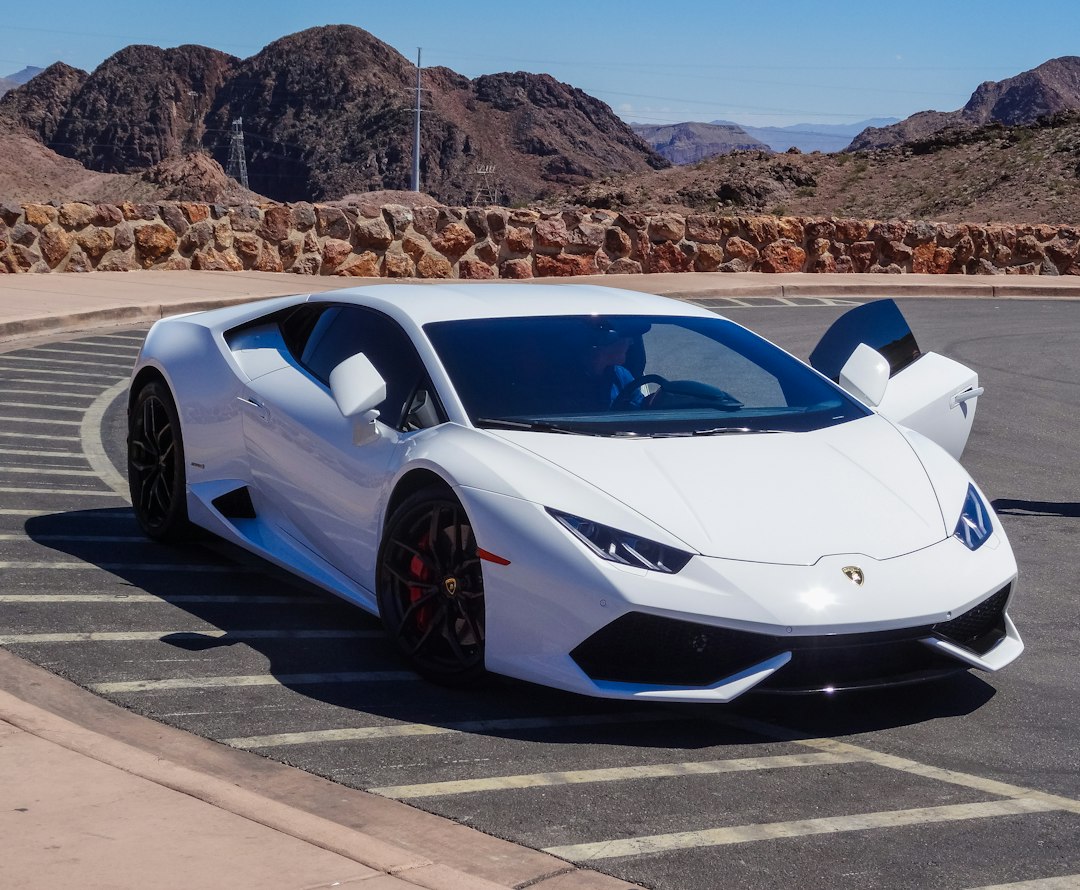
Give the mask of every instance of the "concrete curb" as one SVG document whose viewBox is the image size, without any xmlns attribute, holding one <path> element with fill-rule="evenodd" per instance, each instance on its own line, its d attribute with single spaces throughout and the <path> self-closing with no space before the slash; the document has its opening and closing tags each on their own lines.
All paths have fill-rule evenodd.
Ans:
<svg viewBox="0 0 1080 890">
<path fill-rule="evenodd" d="M 0 323 L 0 342 L 29 337 L 37 337 L 51 333 L 68 333 L 101 327 L 135 325 L 158 320 L 165 317 L 190 312 L 200 311 L 253 301 L 261 298 L 253 296 L 195 300 L 188 302 L 173 304 L 133 305 L 33 317 Z"/>
<path fill-rule="evenodd" d="M 339 785 L 245 751 L 230 748 L 127 711 L 0 648 L 0 719 L 38 738 L 346 858 L 404 882 L 431 890 L 508 890 L 524 886 L 555 890 L 629 890 L 633 885 L 596 872 L 586 871 L 550 855 L 495 838 L 397 802 Z M 311 812 L 324 801 L 330 814 L 347 813 L 350 820 L 389 833 L 408 823 L 416 829 L 405 836 L 428 843 L 428 850 L 412 849 L 351 825 Z M 460 864 L 448 865 L 442 853 L 452 853 Z M 30 692 L 38 705 L 25 700 Z"/>
</svg>

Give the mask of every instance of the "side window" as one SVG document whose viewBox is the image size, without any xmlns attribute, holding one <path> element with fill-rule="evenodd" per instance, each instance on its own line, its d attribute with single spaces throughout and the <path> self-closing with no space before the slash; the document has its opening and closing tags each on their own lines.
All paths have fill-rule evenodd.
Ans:
<svg viewBox="0 0 1080 890">
<path fill-rule="evenodd" d="M 289 312 L 278 320 L 279 327 L 284 344 L 296 362 L 300 362 L 305 349 L 314 329 L 320 318 L 329 308 L 336 308 L 323 303 L 304 303 Z"/>
<path fill-rule="evenodd" d="M 364 353 L 387 383 L 387 399 L 378 406 L 382 421 L 393 427 L 413 429 L 433 425 L 441 420 L 424 367 L 409 338 L 393 320 L 373 310 L 349 306 L 331 306 L 321 313 L 313 327 L 300 357 L 301 364 L 320 380 L 327 384 L 331 372 L 341 361 L 360 352 Z M 424 410 L 425 400 L 432 405 L 432 409 Z"/>
</svg>

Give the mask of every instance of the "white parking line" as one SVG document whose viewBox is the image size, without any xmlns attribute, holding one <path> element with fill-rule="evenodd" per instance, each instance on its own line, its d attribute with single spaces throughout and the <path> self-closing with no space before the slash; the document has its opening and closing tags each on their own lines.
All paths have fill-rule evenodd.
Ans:
<svg viewBox="0 0 1080 890">
<path fill-rule="evenodd" d="M 141 345 L 146 336 L 146 332 L 133 332 L 128 334 L 98 334 L 92 339 L 81 339 L 69 342 L 74 342 L 82 344 L 113 345 L 112 346 L 118 345 L 110 341 L 118 340 L 133 344 L 137 347 Z M 101 341 L 108 341 L 102 344 Z"/>
<path fill-rule="evenodd" d="M 85 350 L 44 347 L 35 347 L 26 351 L 37 353 L 44 353 L 48 355 L 80 355 L 92 357 L 96 359 L 107 358 L 133 361 L 137 353 L 128 354 L 122 353 L 100 352 Z"/>
<path fill-rule="evenodd" d="M 192 689 L 238 687 L 312 685 L 347 683 L 393 682 L 420 682 L 419 675 L 406 671 L 374 671 L 370 672 L 342 672 L 308 673 L 273 675 L 217 676 L 194 678 L 148 679 L 90 684 L 89 689 L 104 694 L 115 694 Z"/>
<path fill-rule="evenodd" d="M 188 573 L 230 573 L 239 572 L 244 573 L 259 572 L 257 568 L 240 565 L 224 565 L 145 563 L 133 563 L 113 562 L 105 563 L 79 562 L 31 561 L 0 561 L 0 569 L 9 570 L 49 570 L 70 571 L 103 570 L 117 572 L 134 571 Z"/>
<path fill-rule="evenodd" d="M 71 496 L 105 496 L 116 499 L 118 498 L 117 493 L 111 490 L 98 490 L 86 488 L 70 489 L 35 487 L 0 486 L 0 493 L 25 494 L 41 494 Z M 51 511 L 50 515 L 60 511 Z"/>
<path fill-rule="evenodd" d="M 92 363 L 82 360 L 75 360 L 55 359 L 51 357 L 31 356 L 24 353 L 4 353 L 3 362 L 14 362 L 20 364 L 24 362 L 34 362 L 45 363 L 51 366 L 60 365 L 73 365 L 84 368 Z M 131 371 L 131 363 L 118 363 L 97 361 L 92 364 L 97 368 L 114 368 L 119 371 Z"/>
<path fill-rule="evenodd" d="M 92 470 L 86 470 L 62 468 L 22 467 L 0 466 L 0 474 L 20 474 L 40 476 L 69 476 L 92 477 L 97 478 L 99 475 Z"/>
<path fill-rule="evenodd" d="M 72 370 L 49 369 L 34 367 L 27 367 L 11 368 L 3 366 L 3 362 L 9 358 L 10 354 L 0 355 L 0 374 L 8 373 L 15 374 L 34 373 L 32 374 L 62 377 L 72 377 L 80 379 L 91 377 L 96 378 L 102 378 L 112 381 L 123 375 L 114 372 L 102 374 L 87 370 L 78 371 Z M 73 385 L 66 381 L 63 385 Z"/>
<path fill-rule="evenodd" d="M 0 393 L 16 394 L 21 395 L 33 395 L 45 398 L 59 397 L 72 398 L 79 398 L 89 400 L 93 398 L 93 393 L 64 393 L 53 391 L 47 393 L 34 389 L 24 389 L 8 387 L 0 387 Z M 10 382 L 22 382 L 20 381 L 7 381 Z"/>
<path fill-rule="evenodd" d="M 118 543 L 145 544 L 149 545 L 158 543 L 144 536 L 136 535 L 128 536 L 47 534 L 43 535 L 31 535 L 24 533 L 0 533 L 0 542 L 57 543 Z"/>
<path fill-rule="evenodd" d="M 60 442 L 80 442 L 79 438 L 75 436 L 67 436 L 36 434 L 19 431 L 7 430 L 0 430 L 0 437 L 25 439 L 46 441 L 55 443 Z"/>
<path fill-rule="evenodd" d="M 803 820 L 745 825 L 602 841 L 545 848 L 543 852 L 576 862 L 645 855 L 687 849 L 726 845 L 773 839 L 856 831 L 1047 812 L 1059 809 L 1045 801 L 1022 798 L 1006 800 L 878 812 Z"/>
<path fill-rule="evenodd" d="M 133 510 L 118 508 L 113 509 L 105 508 L 78 510 L 79 518 L 92 518 L 96 521 L 107 520 L 130 520 L 133 516 Z M 35 517 L 54 516 L 65 511 L 22 508 L 0 508 L 0 516 Z"/>
<path fill-rule="evenodd" d="M 972 889 L 975 890 L 1078 890 L 1080 886 L 1080 875 L 1070 875 L 988 886 Z"/>
<path fill-rule="evenodd" d="M 0 645 L 59 644 L 89 642 L 135 642 L 160 641 L 167 636 L 179 639 L 220 639 L 226 637 L 239 640 L 305 640 L 356 639 L 379 638 L 385 636 L 382 630 L 311 629 L 269 629 L 231 630 L 212 629 L 203 631 L 187 631 L 87 632 L 40 634 L 16 634 L 0 635 Z"/>
<path fill-rule="evenodd" d="M 537 729 L 552 729 L 588 726 L 673 722 L 689 719 L 680 715 L 663 712 L 628 712 L 623 713 L 593 714 L 551 717 L 508 718 L 454 722 L 438 725 L 419 723 L 394 724 L 382 726 L 345 728 L 219 739 L 223 743 L 234 747 L 247 749 L 346 741 L 374 741 L 388 738 L 456 734 L 468 734 Z"/>
<path fill-rule="evenodd" d="M 56 458 L 75 458 L 82 459 L 83 455 L 81 451 L 55 451 L 23 449 L 12 449 L 0 447 L 0 454 L 15 456 L 26 456 Z"/>
<path fill-rule="evenodd" d="M 57 426 L 80 426 L 80 421 L 34 418 L 14 416 L 0 416 L 0 422 L 15 424 L 23 424 L 27 423 L 34 424 L 47 424 Z"/>
<path fill-rule="evenodd" d="M 36 410 L 53 411 L 81 412 L 85 410 L 85 407 L 79 406 L 68 406 L 46 405 L 38 403 L 6 402 L 0 401 L 0 407 L 5 408 L 23 408 Z"/>
<path fill-rule="evenodd" d="M 517 775 L 373 788 L 367 790 L 385 797 L 405 799 L 477 792 L 592 783 L 601 782 L 683 777 L 797 767 L 858 762 L 858 757 L 821 753 L 815 754 L 800 754 L 648 765 Z"/>
<path fill-rule="evenodd" d="M 2 377 L 4 383 L 31 384 L 50 387 L 49 393 L 60 396 L 81 397 L 89 397 L 91 394 L 84 393 L 70 392 L 65 389 L 56 389 L 57 381 L 23 377 Z M 102 383 L 89 383 L 74 381 L 63 381 L 64 388 L 75 387 L 88 388 L 96 391 L 101 389 Z M 39 373 L 36 368 L 29 373 Z"/>
<path fill-rule="evenodd" d="M 49 603 L 144 604 L 196 604 L 225 605 L 240 604 L 263 605 L 301 605 L 322 606 L 337 605 L 335 600 L 289 595 L 247 595 L 179 594 L 175 595 L 131 594 L 0 594 L 0 603 L 15 603 L 30 604 Z"/>
</svg>

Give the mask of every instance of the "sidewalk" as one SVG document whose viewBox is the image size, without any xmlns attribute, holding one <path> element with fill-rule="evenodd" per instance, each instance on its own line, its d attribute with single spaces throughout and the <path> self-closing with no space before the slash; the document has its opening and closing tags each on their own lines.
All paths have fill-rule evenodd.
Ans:
<svg viewBox="0 0 1080 890">
<path fill-rule="evenodd" d="M 36 888 L 261 888 L 267 890 L 344 886 L 375 890 L 422 887 L 432 890 L 489 890 L 526 886 L 546 890 L 616 890 L 629 885 L 393 801 L 353 790 L 248 752 L 228 748 L 128 712 L 0 648 L 0 838 L 0 887 Z M 270 273 L 212 273 L 187 271 L 0 276 L 0 343 L 101 326 L 143 323 L 169 314 L 278 295 L 373 285 L 375 280 L 304 277 Z M 524 283 L 593 283 L 682 297 L 917 296 L 986 299 L 1080 299 L 1080 278 L 1045 278 L 852 275 L 699 274 L 544 279 Z"/>
<path fill-rule="evenodd" d="M 390 800 L 345 787 L 243 750 L 229 748 L 134 714 L 0 649 L 0 784 L 4 804 L 0 809 L 0 887 L 32 890 L 48 888 L 190 890 L 253 888 L 289 890 L 341 886 L 378 890 L 497 890 L 525 886 L 546 890 L 620 890 L 628 884 Z"/>
<path fill-rule="evenodd" d="M 257 272 L 139 271 L 123 273 L 77 273 L 0 275 L 0 340 L 91 326 L 133 324 L 150 321 L 166 315 L 274 296 L 392 283 L 386 279 L 319 277 Z M 481 286 L 588 283 L 681 297 L 771 297 L 776 298 L 840 296 L 883 297 L 949 297 L 987 299 L 1080 299 L 1080 276 L 1053 277 L 850 274 L 674 273 L 651 275 L 616 275 L 536 279 L 520 282 L 492 281 L 475 283 Z M 458 285 L 464 282 L 427 280 L 420 283 Z"/>
</svg>

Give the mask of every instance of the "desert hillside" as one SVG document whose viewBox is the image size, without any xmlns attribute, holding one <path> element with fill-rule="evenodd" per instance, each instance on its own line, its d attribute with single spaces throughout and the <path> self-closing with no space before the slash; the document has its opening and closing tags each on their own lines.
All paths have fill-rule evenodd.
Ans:
<svg viewBox="0 0 1080 890">
<path fill-rule="evenodd" d="M 615 177 L 567 192 L 566 201 L 593 207 L 641 210 L 717 211 L 734 214 L 760 213 L 871 218 L 933 219 L 942 221 L 1071 224 L 1080 222 L 1080 113 L 1060 114 L 1026 126 L 988 125 L 972 129 L 952 129 L 890 149 L 837 154 L 740 152 L 712 158 L 698 164 L 641 175 Z"/>
</svg>

